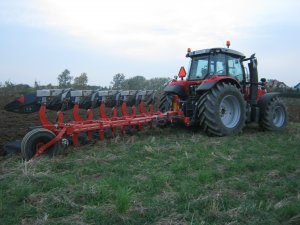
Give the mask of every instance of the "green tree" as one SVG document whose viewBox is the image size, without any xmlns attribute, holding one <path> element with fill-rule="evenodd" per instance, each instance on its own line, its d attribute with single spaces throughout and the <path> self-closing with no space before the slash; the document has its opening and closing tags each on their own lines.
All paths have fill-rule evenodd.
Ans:
<svg viewBox="0 0 300 225">
<path fill-rule="evenodd" d="M 55 87 L 50 83 L 46 85 L 45 88 L 49 89 L 53 89 Z"/>
<path fill-rule="evenodd" d="M 146 78 L 142 76 L 137 76 L 127 79 L 123 82 L 122 83 L 121 88 L 124 89 L 141 90 L 146 89 Z"/>
<path fill-rule="evenodd" d="M 87 87 L 88 79 L 87 73 L 81 73 L 81 75 L 78 75 L 80 76 L 74 78 L 73 87 L 76 88 L 85 88 Z"/>
<path fill-rule="evenodd" d="M 36 89 L 36 90 L 40 88 L 40 87 L 39 83 L 35 80 L 34 85 L 34 89 Z"/>
<path fill-rule="evenodd" d="M 59 87 L 64 88 L 70 87 L 71 86 L 71 82 L 73 78 L 74 77 L 70 76 L 70 71 L 66 69 L 59 75 L 58 74 L 58 78 L 57 78 L 59 83 Z"/>
<path fill-rule="evenodd" d="M 122 83 L 123 83 L 125 79 L 125 75 L 121 73 L 117 73 L 119 74 L 115 74 L 113 78 L 113 79 L 112 83 L 111 81 L 112 89 L 117 90 L 121 89 L 122 87 Z"/>
<path fill-rule="evenodd" d="M 146 86 L 145 88 L 149 90 L 155 90 L 159 91 L 163 90 L 163 89 L 165 85 L 170 79 L 171 78 L 151 78 L 149 81 L 148 79 L 145 86 Z"/>
<path fill-rule="evenodd" d="M 15 86 L 16 85 L 11 82 L 12 81 L 7 80 L 9 81 L 5 81 L 4 86 L 7 88 L 11 88 Z"/>
</svg>

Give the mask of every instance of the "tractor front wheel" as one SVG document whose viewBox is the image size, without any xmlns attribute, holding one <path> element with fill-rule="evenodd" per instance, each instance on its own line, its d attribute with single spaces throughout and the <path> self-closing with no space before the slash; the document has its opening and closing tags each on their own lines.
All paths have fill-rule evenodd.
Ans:
<svg viewBox="0 0 300 225">
<path fill-rule="evenodd" d="M 217 136 L 224 136 L 229 135 L 236 134 L 241 132 L 245 125 L 246 115 L 246 107 L 244 99 L 242 94 L 236 86 L 232 84 L 223 83 L 219 83 L 214 87 L 206 93 L 201 96 L 197 104 L 198 119 L 200 123 L 200 125 L 208 135 Z"/>
<path fill-rule="evenodd" d="M 55 138 L 55 134 L 52 132 L 46 129 L 42 128 L 37 128 L 33 130 L 32 130 L 26 134 L 22 140 L 21 145 L 21 150 L 22 156 L 26 161 L 31 159 L 35 155 L 37 150 L 43 145 Z M 49 156 L 53 156 L 57 154 L 59 150 L 59 144 L 55 143 L 47 149 L 46 148 L 45 154 Z"/>
<path fill-rule="evenodd" d="M 286 126 L 288 121 L 288 118 L 287 109 L 284 103 L 278 97 L 274 97 L 268 104 L 263 111 L 262 113 L 261 111 L 260 126 L 261 128 L 266 131 L 279 131 L 283 130 Z"/>
</svg>

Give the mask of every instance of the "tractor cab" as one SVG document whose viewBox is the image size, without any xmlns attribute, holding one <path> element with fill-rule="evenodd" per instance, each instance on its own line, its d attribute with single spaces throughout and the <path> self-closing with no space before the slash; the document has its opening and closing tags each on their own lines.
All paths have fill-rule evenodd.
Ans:
<svg viewBox="0 0 300 225">
<path fill-rule="evenodd" d="M 188 75 L 187 80 L 193 81 L 198 80 L 204 80 L 210 77 L 217 76 L 229 76 L 237 80 L 242 81 L 245 75 L 243 66 L 242 61 L 245 57 L 242 53 L 230 49 L 222 48 L 213 48 L 211 49 L 207 49 L 196 51 L 191 52 L 189 48 L 186 56 L 191 58 L 190 70 Z"/>
</svg>

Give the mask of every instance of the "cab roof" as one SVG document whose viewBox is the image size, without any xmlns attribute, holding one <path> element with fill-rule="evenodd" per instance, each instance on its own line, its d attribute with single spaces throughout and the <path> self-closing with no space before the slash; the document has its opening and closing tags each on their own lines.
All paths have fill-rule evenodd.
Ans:
<svg viewBox="0 0 300 225">
<path fill-rule="evenodd" d="M 227 48 L 210 48 L 212 49 L 207 49 L 192 51 L 187 53 L 186 56 L 187 57 L 192 57 L 202 55 L 208 54 L 219 53 L 229 54 L 240 57 L 241 58 L 245 58 L 246 56 L 242 53 L 235 50 L 234 50 Z"/>
</svg>

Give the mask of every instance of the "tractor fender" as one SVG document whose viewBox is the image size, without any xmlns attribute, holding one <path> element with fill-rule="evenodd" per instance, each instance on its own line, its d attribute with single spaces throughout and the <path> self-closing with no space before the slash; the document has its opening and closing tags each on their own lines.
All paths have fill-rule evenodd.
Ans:
<svg viewBox="0 0 300 225">
<path fill-rule="evenodd" d="M 186 95 L 186 94 L 184 90 L 184 87 L 180 85 L 168 85 L 164 88 L 164 92 L 169 93 L 174 93 L 181 97 L 187 96 Z"/>
<path fill-rule="evenodd" d="M 260 115 L 262 115 L 264 112 L 266 107 L 271 100 L 275 97 L 280 95 L 280 93 L 278 92 L 274 92 L 270 93 L 267 93 L 262 96 L 258 101 L 257 106 L 258 106 L 260 111 Z"/>
<path fill-rule="evenodd" d="M 231 83 L 235 85 L 239 88 L 241 87 L 239 83 L 236 80 L 232 79 L 227 79 L 229 78 L 225 79 L 211 80 L 207 80 L 207 82 L 204 82 L 199 85 L 195 90 L 197 93 L 210 90 L 212 88 L 218 83 L 221 82 L 227 82 Z"/>
</svg>

